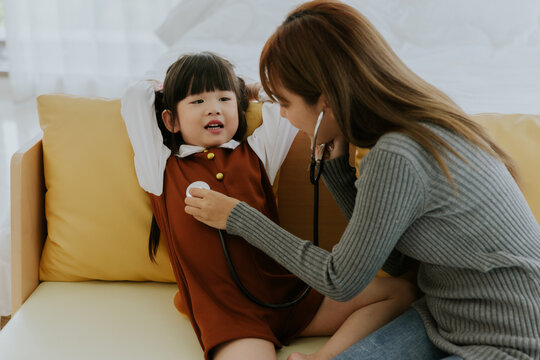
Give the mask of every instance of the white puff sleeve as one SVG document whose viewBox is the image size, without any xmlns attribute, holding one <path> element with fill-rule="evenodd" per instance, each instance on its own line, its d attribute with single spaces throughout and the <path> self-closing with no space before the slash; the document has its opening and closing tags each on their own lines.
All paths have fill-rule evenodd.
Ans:
<svg viewBox="0 0 540 360">
<path fill-rule="evenodd" d="M 263 122 L 261 126 L 257 128 L 247 140 L 250 146 L 258 156 L 264 165 L 269 179 L 272 185 L 278 171 L 286 157 L 298 131 L 295 127 L 293 127 L 287 119 L 280 116 L 280 104 L 264 101 L 262 108 L 262 114 Z"/>
<path fill-rule="evenodd" d="M 163 144 L 163 138 L 156 121 L 155 108 L 154 103 L 155 99 L 155 95 L 153 87 L 151 83 L 147 81 L 139 81 L 129 86 L 121 100 L 122 104 L 121 111 L 134 152 L 134 161 L 136 173 L 140 186 L 146 191 L 158 196 L 162 194 L 164 172 L 167 160 L 172 152 Z"/>
</svg>

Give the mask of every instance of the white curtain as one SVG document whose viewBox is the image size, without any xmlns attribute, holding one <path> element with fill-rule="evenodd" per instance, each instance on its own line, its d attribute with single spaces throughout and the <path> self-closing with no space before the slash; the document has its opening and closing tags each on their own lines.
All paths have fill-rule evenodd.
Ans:
<svg viewBox="0 0 540 360">
<path fill-rule="evenodd" d="M 5 0 L 5 13 L 10 82 L 15 99 L 19 101 L 26 100 L 43 93 L 58 92 L 89 96 L 118 97 L 129 81 L 144 74 L 165 48 L 154 33 L 155 28 L 161 23 L 177 0 Z"/>
<path fill-rule="evenodd" d="M 9 238 L 10 240 L 9 221 L 9 216 L 0 218 L 0 315 L 5 316 L 10 315 L 11 311 L 11 281 L 10 276 L 11 272 L 10 265 L 10 245 Z"/>
<path fill-rule="evenodd" d="M 30 100 L 39 94 L 58 92 L 86 96 L 120 97 L 127 84 L 134 79 L 142 78 L 166 48 L 160 41 L 154 32 L 180 0 L 4 0 L 4 13 L 6 29 L 10 84 L 15 102 Z M 5 316 L 11 314 L 9 210 L 0 212 L 0 315 Z"/>
</svg>

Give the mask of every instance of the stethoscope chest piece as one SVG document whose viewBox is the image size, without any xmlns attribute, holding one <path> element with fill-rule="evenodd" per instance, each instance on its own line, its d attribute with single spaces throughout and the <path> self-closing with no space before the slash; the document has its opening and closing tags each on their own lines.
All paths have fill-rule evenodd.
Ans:
<svg viewBox="0 0 540 360">
<path fill-rule="evenodd" d="M 188 186 L 186 190 L 186 197 L 191 197 L 193 196 L 189 193 L 192 188 L 197 188 L 210 190 L 210 187 L 206 182 L 202 181 L 195 181 Z"/>
</svg>

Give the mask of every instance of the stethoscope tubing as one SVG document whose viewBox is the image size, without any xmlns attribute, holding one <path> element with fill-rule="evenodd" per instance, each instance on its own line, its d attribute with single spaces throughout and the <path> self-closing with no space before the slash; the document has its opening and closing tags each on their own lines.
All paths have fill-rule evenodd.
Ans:
<svg viewBox="0 0 540 360">
<path fill-rule="evenodd" d="M 324 110 L 320 112 L 317 120 L 315 128 L 311 148 L 312 146 L 312 152 L 310 166 L 309 170 L 310 174 L 310 181 L 314 188 L 314 202 L 313 209 L 314 207 L 313 218 L 313 241 L 314 245 L 318 246 L 318 225 L 319 203 L 319 181 L 322 174 L 323 169 L 324 165 L 324 160 L 323 160 L 325 148 L 325 144 L 317 145 L 317 140 L 318 134 L 322 120 L 324 116 Z M 321 155 L 319 160 L 316 155 L 316 149 L 319 145 Z"/>
<path fill-rule="evenodd" d="M 314 203 L 313 226 L 313 241 L 314 245 L 318 246 L 318 227 L 319 193 L 319 182 L 323 169 L 324 162 L 323 158 L 325 147 L 324 143 L 321 146 L 321 159 L 316 159 L 316 142 L 321 122 L 325 112 L 323 110 L 318 117 L 314 132 L 312 147 L 312 153 L 309 171 L 310 173 L 310 181 L 314 186 Z M 301 294 L 291 301 L 282 303 L 269 303 L 261 300 L 252 294 L 242 283 L 236 271 L 230 256 L 225 238 L 227 233 L 223 230 L 218 230 L 228 269 L 233 279 L 237 286 L 248 299 L 254 303 L 263 307 L 274 309 L 286 308 L 295 305 L 304 299 L 312 288 L 306 285 L 306 287 Z"/>
<path fill-rule="evenodd" d="M 253 295 L 243 284 L 239 278 L 231 259 L 225 238 L 226 234 L 224 230 L 219 230 L 220 239 L 223 248 L 226 261 L 230 273 L 233 279 L 237 286 L 247 298 L 256 304 L 266 308 L 277 309 L 286 308 L 294 305 L 298 303 L 304 299 L 307 295 L 312 288 L 307 285 L 303 292 L 294 299 L 288 302 L 280 303 L 269 303 L 261 300 Z"/>
</svg>

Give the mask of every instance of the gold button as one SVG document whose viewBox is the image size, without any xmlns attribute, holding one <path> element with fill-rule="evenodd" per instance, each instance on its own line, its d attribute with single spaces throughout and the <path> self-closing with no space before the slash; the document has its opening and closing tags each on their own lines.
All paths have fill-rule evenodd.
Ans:
<svg viewBox="0 0 540 360">
<path fill-rule="evenodd" d="M 216 174 L 216 179 L 221 180 L 224 178 L 224 174 L 220 172 Z"/>
<path fill-rule="evenodd" d="M 210 160 L 212 160 L 215 156 L 215 154 L 210 152 L 210 153 L 207 154 L 207 158 Z"/>
<path fill-rule="evenodd" d="M 204 149 L 203 152 L 205 153 L 209 151 L 208 149 Z"/>
</svg>

